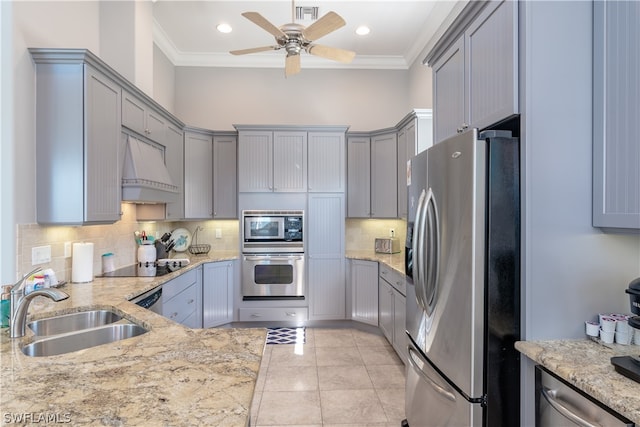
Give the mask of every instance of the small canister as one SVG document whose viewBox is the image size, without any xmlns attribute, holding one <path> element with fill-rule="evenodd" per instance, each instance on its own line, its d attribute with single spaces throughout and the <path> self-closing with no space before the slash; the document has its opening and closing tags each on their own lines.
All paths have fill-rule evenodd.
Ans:
<svg viewBox="0 0 640 427">
<path fill-rule="evenodd" d="M 137 255 L 139 263 L 152 263 L 156 261 L 156 248 L 151 241 L 145 240 L 142 245 L 139 245 Z"/>
<path fill-rule="evenodd" d="M 113 272 L 115 269 L 115 257 L 113 253 L 109 252 L 102 255 L 102 268 L 103 274 L 106 273 Z"/>
<path fill-rule="evenodd" d="M 1 320 L 0 327 L 4 328 L 10 326 L 10 322 L 11 308 L 10 309 L 11 301 L 11 295 L 10 290 L 11 292 L 12 285 L 2 285 L 1 303 L 1 307 L 0 305 L 1 311 L 0 316 Z"/>
</svg>

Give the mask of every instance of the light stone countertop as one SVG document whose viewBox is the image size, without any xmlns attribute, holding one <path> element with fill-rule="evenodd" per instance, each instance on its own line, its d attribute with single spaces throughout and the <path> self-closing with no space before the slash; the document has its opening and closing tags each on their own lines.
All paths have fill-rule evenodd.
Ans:
<svg viewBox="0 0 640 427">
<path fill-rule="evenodd" d="M 404 249 L 401 253 L 389 254 L 377 253 L 372 250 L 351 250 L 346 252 L 346 258 L 351 259 L 356 259 L 370 261 L 382 262 L 394 270 L 403 275 L 405 274 L 405 258 Z"/>
<path fill-rule="evenodd" d="M 214 426 L 243 426 L 248 424 L 252 398 L 265 343 L 266 330 L 261 328 L 231 328 L 189 329 L 127 301 L 203 263 L 238 259 L 237 252 L 212 252 L 206 256 L 193 257 L 190 265 L 176 272 L 157 278 L 97 278 L 91 283 L 63 285 L 60 289 L 71 295 L 69 299 L 56 303 L 38 296 L 31 304 L 29 320 L 91 309 L 110 309 L 151 330 L 140 336 L 75 352 L 49 357 L 28 357 L 21 352 L 22 346 L 34 340 L 29 328 L 24 338 L 9 339 L 7 327 L 0 331 L 0 424 L 48 424 L 42 420 L 65 422 L 74 425 L 136 426 L 140 425 L 171 426 L 209 425 Z"/>
<path fill-rule="evenodd" d="M 605 344 L 585 339 L 577 340 L 523 341 L 516 342 L 516 349 L 538 364 L 543 366 L 574 386 L 640 426 L 640 384 L 616 372 L 614 367 L 610 362 L 611 357 L 623 355 L 640 355 L 640 346 L 634 345 Z"/>
</svg>

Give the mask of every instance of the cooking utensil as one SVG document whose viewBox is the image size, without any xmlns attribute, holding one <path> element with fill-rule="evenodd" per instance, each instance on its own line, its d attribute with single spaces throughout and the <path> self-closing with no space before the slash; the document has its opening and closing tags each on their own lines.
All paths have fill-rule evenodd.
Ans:
<svg viewBox="0 0 640 427">
<path fill-rule="evenodd" d="M 170 240 L 171 236 L 171 233 L 165 232 L 167 233 L 164 233 L 160 239 L 160 240 L 162 243 L 166 243 Z"/>
<path fill-rule="evenodd" d="M 176 241 L 172 240 L 166 245 L 166 249 L 167 253 L 172 250 L 175 246 L 175 242 Z"/>
</svg>

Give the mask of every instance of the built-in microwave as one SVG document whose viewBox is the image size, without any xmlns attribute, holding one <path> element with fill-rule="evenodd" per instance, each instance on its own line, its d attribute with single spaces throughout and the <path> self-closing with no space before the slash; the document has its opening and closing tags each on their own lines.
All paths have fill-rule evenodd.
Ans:
<svg viewBox="0 0 640 427">
<path fill-rule="evenodd" d="M 303 225 L 304 211 L 300 210 L 279 211 L 271 210 L 242 210 L 242 231 L 243 253 L 269 253 L 300 252 L 304 252 L 303 233 Z"/>
</svg>

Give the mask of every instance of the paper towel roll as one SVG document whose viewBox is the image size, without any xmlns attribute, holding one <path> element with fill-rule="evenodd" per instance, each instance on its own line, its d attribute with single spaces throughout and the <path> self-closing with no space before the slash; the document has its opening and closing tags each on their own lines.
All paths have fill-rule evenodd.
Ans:
<svg viewBox="0 0 640 427">
<path fill-rule="evenodd" d="M 93 279 L 93 259 L 94 243 L 73 243 L 72 270 L 72 282 L 79 283 L 91 282 Z"/>
</svg>

